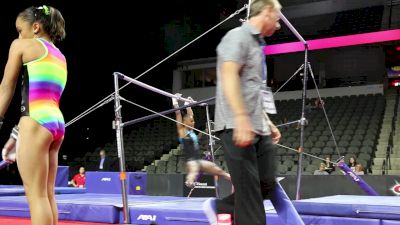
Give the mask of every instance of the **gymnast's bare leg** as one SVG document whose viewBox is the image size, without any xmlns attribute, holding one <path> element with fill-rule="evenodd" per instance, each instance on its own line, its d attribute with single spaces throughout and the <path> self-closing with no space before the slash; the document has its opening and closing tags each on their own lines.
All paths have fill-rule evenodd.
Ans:
<svg viewBox="0 0 400 225">
<path fill-rule="evenodd" d="M 19 128 L 20 130 L 17 145 L 17 156 L 18 168 L 24 185 L 26 196 L 28 200 L 31 214 L 31 219 L 32 225 L 56 225 L 58 216 L 54 195 L 54 187 L 50 187 L 49 183 L 54 183 L 57 165 L 57 155 L 59 147 L 59 143 L 53 142 L 53 136 L 48 130 L 29 117 L 25 116 L 20 118 Z"/>
</svg>

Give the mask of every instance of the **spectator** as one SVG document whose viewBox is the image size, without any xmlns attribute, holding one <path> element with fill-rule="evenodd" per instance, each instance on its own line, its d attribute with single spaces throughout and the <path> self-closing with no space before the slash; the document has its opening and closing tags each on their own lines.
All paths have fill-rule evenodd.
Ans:
<svg viewBox="0 0 400 225">
<path fill-rule="evenodd" d="M 113 169 L 113 160 L 110 158 L 106 156 L 106 152 L 105 149 L 101 149 L 99 153 L 100 157 L 99 161 L 98 162 L 98 171 L 112 171 Z"/>
<path fill-rule="evenodd" d="M 365 173 L 364 174 L 364 169 L 362 165 L 361 164 L 357 164 L 355 167 L 355 171 L 354 169 L 355 174 L 360 175 L 364 175 Z"/>
<path fill-rule="evenodd" d="M 326 171 L 326 167 L 325 163 L 320 163 L 320 165 L 319 170 L 315 170 L 314 173 L 314 175 L 328 175 L 330 174 Z"/>
<path fill-rule="evenodd" d="M 323 100 L 319 98 L 318 98 L 314 101 L 315 109 L 319 109 L 323 108 L 324 104 L 325 104 Z"/>
<path fill-rule="evenodd" d="M 355 171 L 355 168 L 357 164 L 355 157 L 351 156 L 353 157 L 350 157 L 348 167 L 353 171 Z"/>
<path fill-rule="evenodd" d="M 85 169 L 84 167 L 80 167 L 79 172 L 79 173 L 75 175 L 71 181 L 71 185 L 74 187 L 83 188 L 85 187 L 85 179 L 86 181 L 85 173 Z"/>
<path fill-rule="evenodd" d="M 325 171 L 329 173 L 330 175 L 334 170 L 335 172 L 335 167 L 333 163 L 332 164 L 330 156 L 326 156 L 325 161 L 326 167 Z"/>
<path fill-rule="evenodd" d="M 314 110 L 318 109 L 322 109 L 325 103 L 324 102 L 322 99 L 316 98 L 318 99 L 315 99 L 312 103 L 312 100 L 307 101 L 306 106 L 305 104 L 305 109 L 306 113 L 310 113 Z"/>
</svg>

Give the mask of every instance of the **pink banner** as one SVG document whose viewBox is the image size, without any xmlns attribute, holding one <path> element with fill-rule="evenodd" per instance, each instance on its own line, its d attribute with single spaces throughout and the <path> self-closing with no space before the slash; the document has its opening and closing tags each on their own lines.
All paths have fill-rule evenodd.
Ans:
<svg viewBox="0 0 400 225">
<path fill-rule="evenodd" d="M 359 34 L 343 36 L 336 37 L 311 40 L 308 41 L 309 46 L 309 50 L 313 50 L 333 48 L 349 46 L 383 42 L 396 40 L 400 40 L 400 29 L 395 30 L 391 30 Z M 277 44 L 273 45 L 269 45 L 264 48 L 264 52 L 266 55 L 270 55 L 288 53 L 304 51 L 304 45 L 300 42 L 290 42 L 292 43 Z"/>
</svg>

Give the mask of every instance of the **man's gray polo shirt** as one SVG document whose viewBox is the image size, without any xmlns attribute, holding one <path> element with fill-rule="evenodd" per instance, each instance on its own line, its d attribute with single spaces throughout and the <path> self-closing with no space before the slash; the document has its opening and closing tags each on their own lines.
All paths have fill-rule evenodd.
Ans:
<svg viewBox="0 0 400 225">
<path fill-rule="evenodd" d="M 262 48 L 261 47 L 264 41 L 257 30 L 253 26 L 246 22 L 241 26 L 230 30 L 222 39 L 217 48 L 217 77 L 216 98 L 215 121 L 215 130 L 218 131 L 225 129 L 232 129 L 235 127 L 234 120 L 234 115 L 223 92 L 223 87 L 221 81 L 221 66 L 223 62 L 232 61 L 242 65 L 240 73 L 240 82 L 241 92 L 247 112 L 251 120 L 255 132 L 262 135 L 270 135 L 270 130 L 268 125 L 267 127 L 262 111 L 262 98 L 260 92 L 261 88 L 265 85 L 262 81 L 263 63 Z"/>
</svg>

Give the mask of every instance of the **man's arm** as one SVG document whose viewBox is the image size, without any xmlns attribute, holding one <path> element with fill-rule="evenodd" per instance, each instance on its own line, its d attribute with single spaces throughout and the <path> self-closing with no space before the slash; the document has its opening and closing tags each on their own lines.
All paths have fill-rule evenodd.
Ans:
<svg viewBox="0 0 400 225">
<path fill-rule="evenodd" d="M 271 134 L 272 142 L 275 144 L 279 143 L 281 136 L 281 134 L 279 130 L 275 125 L 270 119 L 268 115 L 264 110 L 263 113 L 267 123 L 271 130 Z"/>
<path fill-rule="evenodd" d="M 251 144 L 254 137 L 253 127 L 252 127 L 248 113 L 245 107 L 244 101 L 241 93 L 240 80 L 240 73 L 241 65 L 235 62 L 231 61 L 225 61 L 221 66 L 221 80 L 223 88 L 224 94 L 230 107 L 233 112 L 234 116 L 235 126 L 233 136 L 233 140 L 235 144 L 241 147 L 245 147 Z"/>
</svg>

